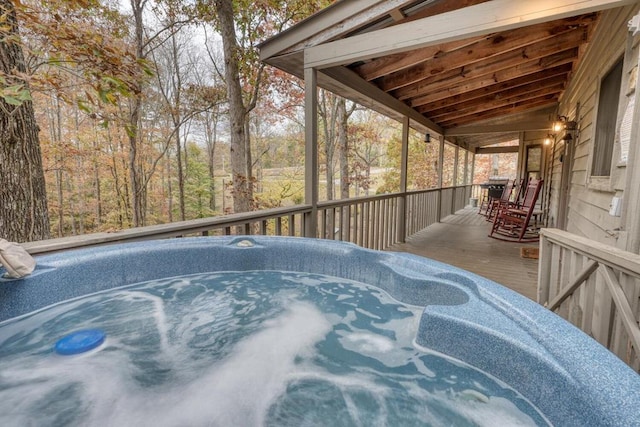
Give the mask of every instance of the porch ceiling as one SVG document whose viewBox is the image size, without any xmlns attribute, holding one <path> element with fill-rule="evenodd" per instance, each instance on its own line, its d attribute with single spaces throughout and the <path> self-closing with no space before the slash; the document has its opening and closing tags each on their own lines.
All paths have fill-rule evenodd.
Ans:
<svg viewBox="0 0 640 427">
<path fill-rule="evenodd" d="M 446 129 L 541 106 L 546 106 L 556 102 L 579 58 L 580 47 L 588 41 L 590 31 L 597 19 L 596 13 L 508 31 L 428 47 L 375 59 L 366 63 L 348 65 L 359 75 L 413 108 Z"/>
<path fill-rule="evenodd" d="M 597 25 L 600 12 L 590 12 L 513 29 L 462 38 L 319 70 L 318 85 L 397 119 L 408 115 L 416 129 L 443 134 L 449 142 L 472 148 L 517 137 L 519 131 L 549 129 L 549 120 Z M 303 77 L 305 49 L 361 35 L 485 3 L 488 0 L 343 0 L 261 45 L 262 60 L 299 77 Z M 457 132 L 474 127 L 474 132 Z"/>
</svg>

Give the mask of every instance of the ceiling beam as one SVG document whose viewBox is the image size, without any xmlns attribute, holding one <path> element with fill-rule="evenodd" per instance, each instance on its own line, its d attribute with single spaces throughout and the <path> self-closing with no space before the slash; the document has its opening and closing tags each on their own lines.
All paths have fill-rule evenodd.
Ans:
<svg viewBox="0 0 640 427">
<path fill-rule="evenodd" d="M 477 147 L 475 150 L 475 154 L 491 154 L 512 153 L 519 153 L 519 146 L 503 146 L 501 147 Z"/>
<path fill-rule="evenodd" d="M 471 45 L 481 40 L 486 40 L 485 36 L 475 38 L 467 39 L 426 47 L 406 52 L 384 56 L 358 66 L 353 69 L 366 80 L 370 81 L 386 75 L 421 63 L 424 61 L 439 57 L 445 53 L 454 51 L 461 48 Z"/>
<path fill-rule="evenodd" d="M 307 48 L 305 52 L 305 67 L 322 68 L 349 64 L 354 62 L 406 51 L 427 46 L 536 24 L 635 3 L 631 0 L 544 0 L 528 1 L 494 0 L 472 6 L 398 25 Z"/>
<path fill-rule="evenodd" d="M 445 137 L 462 136 L 511 132 L 530 131 L 550 131 L 554 122 L 548 121 L 527 121 L 525 122 L 519 122 L 496 125 L 487 125 L 469 126 L 446 129 L 444 133 Z"/>
</svg>

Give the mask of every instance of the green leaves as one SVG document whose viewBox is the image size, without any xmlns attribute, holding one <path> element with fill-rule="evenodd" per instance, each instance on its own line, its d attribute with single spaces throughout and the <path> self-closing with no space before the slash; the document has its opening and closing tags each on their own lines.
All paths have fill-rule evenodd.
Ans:
<svg viewBox="0 0 640 427">
<path fill-rule="evenodd" d="M 6 86 L 7 83 L 5 78 L 0 76 L 0 84 L 2 87 L 0 90 L 0 96 L 7 104 L 15 106 L 19 106 L 28 101 L 32 101 L 31 93 L 25 84 L 15 84 L 10 86 Z"/>
</svg>

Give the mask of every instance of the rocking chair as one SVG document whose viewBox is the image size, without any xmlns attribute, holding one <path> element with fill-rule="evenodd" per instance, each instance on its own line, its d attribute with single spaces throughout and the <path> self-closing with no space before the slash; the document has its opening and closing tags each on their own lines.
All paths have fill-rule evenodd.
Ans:
<svg viewBox="0 0 640 427">
<path fill-rule="evenodd" d="M 543 180 L 530 180 L 526 189 L 524 198 L 521 206 L 517 207 L 503 207 L 499 208 L 495 216 L 489 236 L 498 240 L 518 242 L 534 242 L 539 240 L 538 229 L 530 224 L 533 217 L 534 221 L 541 212 L 535 210 L 536 202 L 542 187 Z"/>
</svg>

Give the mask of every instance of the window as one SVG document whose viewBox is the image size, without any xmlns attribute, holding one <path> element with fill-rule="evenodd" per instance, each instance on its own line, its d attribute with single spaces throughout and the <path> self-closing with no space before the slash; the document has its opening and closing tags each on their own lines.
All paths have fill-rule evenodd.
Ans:
<svg viewBox="0 0 640 427">
<path fill-rule="evenodd" d="M 613 151 L 615 136 L 621 85 L 623 62 L 621 58 L 608 73 L 604 77 L 601 82 L 598 106 L 593 155 L 591 176 L 610 176 Z"/>
<path fill-rule="evenodd" d="M 527 157 L 526 166 L 526 177 L 529 178 L 540 179 L 542 153 L 542 149 L 540 145 L 536 145 L 534 146 L 528 146 L 526 153 Z"/>
</svg>

